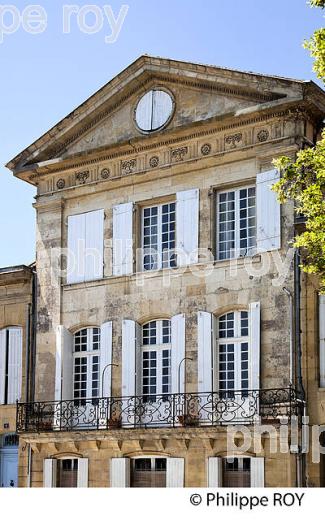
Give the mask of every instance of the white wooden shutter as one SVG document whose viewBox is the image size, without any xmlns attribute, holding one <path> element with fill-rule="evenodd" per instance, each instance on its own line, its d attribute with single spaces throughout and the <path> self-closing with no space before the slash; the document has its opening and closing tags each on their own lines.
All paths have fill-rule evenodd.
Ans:
<svg viewBox="0 0 325 520">
<path fill-rule="evenodd" d="M 264 458 L 262 457 L 253 457 L 249 460 L 251 460 L 251 484 L 250 482 L 251 487 L 264 487 Z"/>
<path fill-rule="evenodd" d="M 113 207 L 113 275 L 119 276 L 133 273 L 133 203 L 126 203 Z"/>
<path fill-rule="evenodd" d="M 22 328 L 14 328 L 9 330 L 9 381 L 8 402 L 16 403 L 14 402 L 21 399 L 22 391 L 22 365 L 23 343 L 23 335 Z"/>
<path fill-rule="evenodd" d="M 122 397 L 131 397 L 135 396 L 136 392 L 135 376 L 136 370 L 136 321 L 125 319 L 122 324 Z"/>
<path fill-rule="evenodd" d="M 8 404 L 12 404 L 21 399 L 22 375 L 22 328 L 9 328 L 9 349 L 8 372 Z"/>
<path fill-rule="evenodd" d="M 112 322 L 110 321 L 102 324 L 101 328 L 100 351 L 100 395 L 104 397 L 110 397 L 111 395 L 112 367 L 105 368 L 112 363 Z M 103 378 L 103 372 L 104 374 L 104 381 Z"/>
<path fill-rule="evenodd" d="M 84 488 L 88 487 L 88 459 L 86 458 L 79 458 L 78 461 L 77 485 L 78 488 Z"/>
<path fill-rule="evenodd" d="M 185 391 L 185 365 L 186 361 L 182 362 L 180 373 L 180 385 L 178 379 L 179 365 L 185 356 L 185 314 L 179 314 L 171 318 L 171 357 L 172 393 L 178 393 L 179 389 L 181 393 Z"/>
<path fill-rule="evenodd" d="M 0 332 L 0 405 L 4 404 L 5 398 L 5 375 L 6 357 L 6 353 L 7 329 L 2 329 Z"/>
<path fill-rule="evenodd" d="M 86 243 L 85 245 L 86 225 L 86 214 L 68 216 L 68 239 L 67 243 L 68 247 L 67 280 L 67 283 L 74 283 L 83 282 L 85 278 L 85 251 Z"/>
<path fill-rule="evenodd" d="M 222 487 L 222 458 L 220 457 L 210 457 L 208 458 L 207 469 L 207 475 L 208 487 L 210 487 L 217 488 Z"/>
<path fill-rule="evenodd" d="M 173 458 L 171 457 L 167 459 L 166 485 L 166 487 L 184 487 L 184 458 Z"/>
<path fill-rule="evenodd" d="M 104 237 L 104 210 L 99 210 L 86 213 L 85 236 L 85 275 L 84 280 L 87 281 L 99 279 L 103 279 L 103 259 Z"/>
<path fill-rule="evenodd" d="M 319 348 L 320 370 L 320 387 L 323 388 L 325 387 L 325 295 L 319 295 Z"/>
<path fill-rule="evenodd" d="M 73 334 L 68 331 L 64 326 L 60 325 L 57 329 L 56 340 L 56 361 L 55 384 L 55 400 L 69 400 L 73 398 Z"/>
<path fill-rule="evenodd" d="M 177 262 L 179 266 L 183 266 L 196 263 L 198 262 L 198 244 L 199 222 L 199 189 L 193 189 L 177 193 L 176 218 L 176 234 Z"/>
<path fill-rule="evenodd" d="M 212 315 L 211 313 L 199 311 L 198 314 L 198 392 L 206 392 L 210 393 L 213 391 L 212 370 L 212 347 Z"/>
<path fill-rule="evenodd" d="M 44 459 L 43 462 L 43 487 L 48 488 L 52 488 L 56 487 L 57 462 L 57 460 L 55 459 Z"/>
<path fill-rule="evenodd" d="M 142 327 L 137 322 L 135 326 L 136 330 L 136 334 L 135 357 L 135 395 L 140 396 L 142 395 Z"/>
<path fill-rule="evenodd" d="M 257 174 L 256 199 L 257 231 L 257 251 L 259 252 L 275 250 L 281 248 L 281 216 L 280 205 L 277 199 L 277 194 L 270 189 L 280 178 L 279 170 L 274 170 L 264 172 Z"/>
<path fill-rule="evenodd" d="M 111 487 L 118 488 L 123 488 L 130 487 L 130 459 L 126 458 L 111 458 L 111 474 L 110 483 Z"/>
<path fill-rule="evenodd" d="M 260 390 L 260 302 L 252 302 L 249 307 L 249 319 L 250 325 L 249 329 L 250 339 L 249 351 L 250 367 L 250 385 L 249 385 L 252 390 Z"/>
</svg>

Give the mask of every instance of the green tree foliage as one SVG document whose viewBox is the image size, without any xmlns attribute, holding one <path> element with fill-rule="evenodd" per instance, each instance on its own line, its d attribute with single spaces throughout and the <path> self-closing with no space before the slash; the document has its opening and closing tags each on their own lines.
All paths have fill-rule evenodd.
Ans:
<svg viewBox="0 0 325 520">
<path fill-rule="evenodd" d="M 319 275 L 321 292 L 325 293 L 325 131 L 323 131 L 322 138 L 314 147 L 299 151 L 295 163 L 289 157 L 281 157 L 275 160 L 274 164 L 281 171 L 281 180 L 272 188 L 277 192 L 280 203 L 290 200 L 295 201 L 296 211 L 304 215 L 306 219 L 306 227 L 304 232 L 296 236 L 293 247 L 300 248 L 302 255 L 302 268 L 305 272 Z M 325 82 L 325 29 L 316 30 L 312 38 L 304 44 L 310 51 L 315 60 L 314 69 L 318 77 Z M 325 0 L 311 0 L 310 5 L 317 7 L 325 8 Z"/>
</svg>

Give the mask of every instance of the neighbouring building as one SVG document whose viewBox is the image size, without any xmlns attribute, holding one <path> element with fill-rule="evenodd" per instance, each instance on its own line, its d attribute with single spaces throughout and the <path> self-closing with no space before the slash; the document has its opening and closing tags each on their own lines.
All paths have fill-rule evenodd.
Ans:
<svg viewBox="0 0 325 520">
<path fill-rule="evenodd" d="M 311 424 L 325 424 L 325 299 L 318 295 L 317 279 L 300 274 L 298 254 L 293 255 L 290 241 L 303 225 L 290 203 L 280 207 L 271 186 L 280 178 L 271 161 L 284 153 L 293 158 L 301 148 L 312 145 L 319 137 L 325 112 L 325 94 L 315 83 L 158 58 L 142 56 L 7 165 L 16 177 L 37 186 L 36 279 L 29 268 L 13 268 L 0 273 L 0 435 L 15 431 L 14 401 L 18 398 L 19 485 L 35 487 L 212 487 L 325 485 L 324 458 L 317 464 L 304 452 L 303 415 L 309 413 Z M 289 421 L 288 450 L 273 449 L 271 430 L 277 444 L 284 421 Z M 241 446 L 243 432 L 251 432 L 251 441 L 244 455 Z M 226 440 L 230 425 L 235 427 L 231 450 Z M 35 333 L 28 310 L 34 304 Z M 17 358 L 11 376 L 10 349 Z M 16 377 L 16 387 L 9 393 L 11 377 Z M 6 435 L 1 453 L 1 466 L 6 448 Z M 258 443 L 258 427 L 266 429 Z M 297 433 L 290 420 L 297 417 Z"/>
<path fill-rule="evenodd" d="M 18 483 L 18 447 L 19 439 L 16 433 L 16 400 L 26 402 L 30 398 L 28 381 L 30 381 L 31 358 L 30 360 L 33 328 L 33 303 L 32 299 L 33 289 L 33 266 L 16 266 L 0 269 L 0 487 L 16 487 Z"/>
</svg>

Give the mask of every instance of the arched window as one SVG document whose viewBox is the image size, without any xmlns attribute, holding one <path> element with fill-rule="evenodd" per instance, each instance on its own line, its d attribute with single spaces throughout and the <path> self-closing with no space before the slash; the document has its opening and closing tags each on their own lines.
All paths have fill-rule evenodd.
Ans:
<svg viewBox="0 0 325 520">
<path fill-rule="evenodd" d="M 100 364 L 100 328 L 94 327 L 96 328 L 85 328 L 75 333 L 74 338 L 74 389 L 73 393 L 74 399 L 84 399 L 95 398 L 99 396 L 99 390 L 100 374 L 99 370 Z"/>
<path fill-rule="evenodd" d="M 248 311 L 233 311 L 218 318 L 218 372 L 219 390 L 225 393 L 226 396 L 233 397 L 235 391 L 246 391 L 250 388 L 249 367 L 249 315 Z"/>
<path fill-rule="evenodd" d="M 170 320 L 156 320 L 143 325 L 142 330 L 142 394 L 145 401 L 155 401 L 158 395 L 165 395 L 171 393 L 171 324 Z"/>
</svg>

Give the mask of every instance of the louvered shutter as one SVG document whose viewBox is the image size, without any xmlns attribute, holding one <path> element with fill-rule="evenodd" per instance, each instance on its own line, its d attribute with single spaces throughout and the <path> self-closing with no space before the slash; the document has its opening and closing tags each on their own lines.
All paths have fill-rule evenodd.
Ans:
<svg viewBox="0 0 325 520">
<path fill-rule="evenodd" d="M 44 459 L 43 462 L 43 487 L 46 488 L 52 488 L 56 487 L 57 465 L 57 460 L 55 459 Z"/>
<path fill-rule="evenodd" d="M 180 383 L 178 380 L 179 365 L 185 356 L 185 314 L 180 314 L 175 316 L 171 320 L 171 355 L 172 393 L 178 393 L 180 388 L 181 393 L 185 391 L 185 366 L 186 360 L 182 363 L 180 371 Z"/>
<path fill-rule="evenodd" d="M 136 330 L 136 334 L 135 357 L 135 368 L 136 372 L 135 383 L 135 395 L 140 396 L 142 395 L 142 327 L 137 322 L 135 325 Z"/>
<path fill-rule="evenodd" d="M 77 483 L 77 487 L 80 488 L 84 488 L 88 487 L 88 459 L 86 458 L 82 458 L 78 459 L 78 464 Z"/>
<path fill-rule="evenodd" d="M 86 229 L 86 214 L 68 216 L 68 253 L 67 276 L 67 283 L 74 283 L 83 282 L 85 278 L 85 249 L 86 245 L 85 241 Z"/>
<path fill-rule="evenodd" d="M 112 488 L 123 488 L 130 487 L 130 459 L 126 458 L 112 458 L 111 461 L 110 471 L 111 475 L 110 483 Z"/>
<path fill-rule="evenodd" d="M 251 487 L 264 487 L 264 478 L 265 480 L 264 474 L 265 470 L 264 469 L 264 458 L 260 457 L 253 457 L 249 460 L 251 460 L 251 484 L 250 482 Z"/>
<path fill-rule="evenodd" d="M 1 331 L 0 329 L 0 405 L 5 403 L 5 377 L 6 355 L 6 351 L 7 331 L 6 329 L 2 329 Z"/>
<path fill-rule="evenodd" d="M 127 203 L 125 204 L 121 204 L 113 208 L 113 275 L 118 276 L 130 274 L 133 272 L 133 203 Z"/>
<path fill-rule="evenodd" d="M 273 170 L 263 172 L 257 175 L 256 198 L 256 203 L 257 209 L 256 213 L 257 217 L 257 251 L 259 252 L 275 250 L 281 248 L 281 218 L 280 205 L 277 199 L 277 194 L 270 189 L 280 178 L 279 170 Z"/>
<path fill-rule="evenodd" d="M 250 328 L 249 326 L 250 342 L 249 354 L 250 364 L 250 388 L 253 390 L 260 390 L 260 302 L 255 302 L 250 304 L 249 309 L 249 314 Z"/>
<path fill-rule="evenodd" d="M 320 387 L 325 389 L 325 295 L 319 295 L 319 348 L 320 370 Z"/>
<path fill-rule="evenodd" d="M 176 216 L 176 236 L 177 262 L 178 266 L 183 266 L 196 263 L 198 262 L 198 244 L 199 222 L 199 189 L 193 189 L 177 193 Z"/>
<path fill-rule="evenodd" d="M 86 213 L 85 234 L 85 273 L 84 280 L 87 281 L 99 279 L 103 279 L 103 259 L 104 237 L 104 210 L 99 210 Z"/>
<path fill-rule="evenodd" d="M 55 385 L 55 400 L 69 400 L 73 398 L 73 334 L 68 331 L 64 326 L 60 325 L 57 329 L 56 340 L 56 362 Z"/>
<path fill-rule="evenodd" d="M 112 321 L 102 324 L 101 329 L 100 352 L 100 394 L 104 397 L 110 397 L 111 393 L 112 367 L 105 368 L 112 363 Z M 103 378 L 103 372 L 104 374 L 104 381 Z"/>
<path fill-rule="evenodd" d="M 212 374 L 212 355 L 213 357 L 212 348 L 212 317 L 211 313 L 199 311 L 198 314 L 198 392 L 202 392 L 211 393 L 213 389 Z"/>
<path fill-rule="evenodd" d="M 166 486 L 167 488 L 172 487 L 172 488 L 179 487 L 184 487 L 184 458 L 175 458 L 169 457 L 171 458 L 167 458 L 167 463 Z"/>
<path fill-rule="evenodd" d="M 123 320 L 122 327 L 122 397 L 131 397 L 135 396 L 136 392 L 135 373 L 136 375 L 136 322 L 132 320 Z"/>
<path fill-rule="evenodd" d="M 22 330 L 19 328 L 10 328 L 9 331 L 9 349 L 8 372 L 8 404 L 12 404 L 21 399 L 22 373 Z"/>
<path fill-rule="evenodd" d="M 222 487 L 222 458 L 220 457 L 209 457 L 208 460 L 207 474 L 208 486 L 209 487 L 217 488 Z"/>
</svg>

